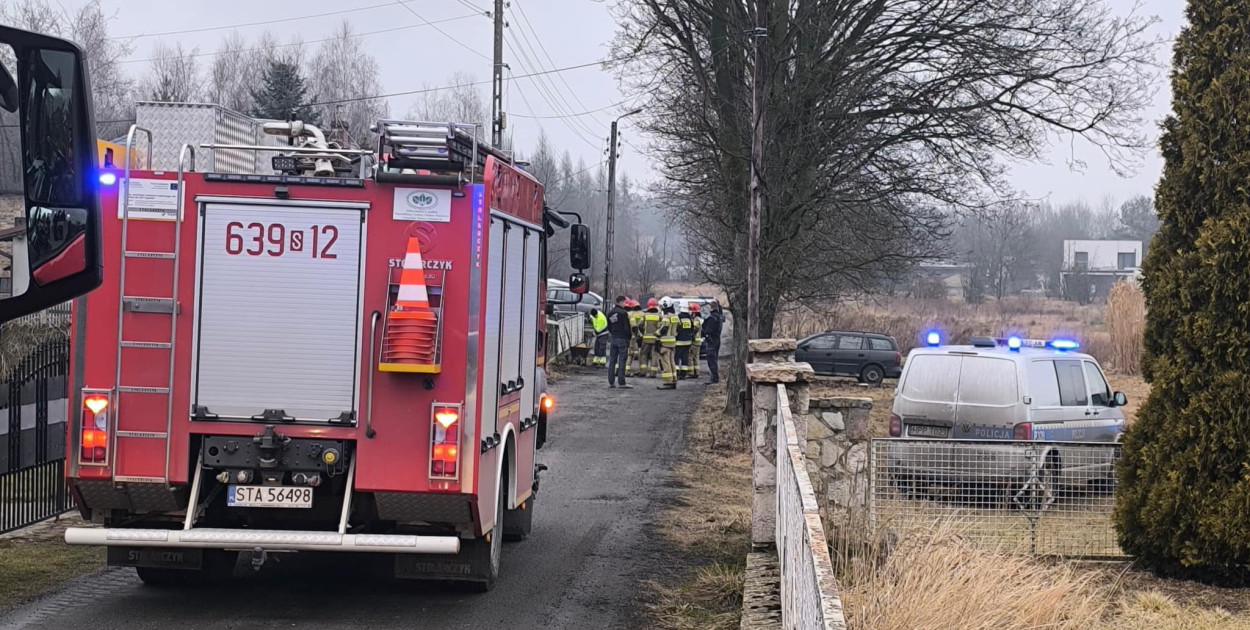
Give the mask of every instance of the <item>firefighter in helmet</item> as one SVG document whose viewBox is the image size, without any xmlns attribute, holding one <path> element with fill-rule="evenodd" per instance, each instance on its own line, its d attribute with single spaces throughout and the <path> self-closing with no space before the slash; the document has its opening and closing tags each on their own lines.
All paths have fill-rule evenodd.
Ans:
<svg viewBox="0 0 1250 630">
<path fill-rule="evenodd" d="M 677 389 L 676 372 L 674 362 L 674 355 L 676 348 L 678 330 L 680 329 L 680 321 L 675 312 L 675 307 L 671 300 L 665 298 L 661 303 L 662 312 L 660 316 L 658 335 L 659 339 L 658 348 L 660 367 L 660 375 L 663 380 L 657 389 Z"/>
<path fill-rule="evenodd" d="M 630 325 L 634 332 L 630 345 L 628 359 L 626 365 L 625 372 L 627 377 L 634 375 L 634 364 L 640 357 L 640 349 L 642 341 L 641 337 L 643 328 L 644 317 L 640 303 L 635 300 L 631 299 L 625 304 L 629 314 Z M 639 376 L 643 375 L 646 369 L 640 366 L 639 371 Z"/>
<path fill-rule="evenodd" d="M 697 379 L 699 375 L 700 356 L 703 341 L 702 336 L 702 323 L 701 310 L 698 303 L 692 302 L 689 309 L 692 323 L 694 329 L 689 358 L 689 366 L 688 377 Z"/>
<path fill-rule="evenodd" d="M 683 309 L 677 316 L 678 320 L 678 326 L 675 345 L 674 361 L 678 380 L 683 380 L 688 378 L 690 370 L 690 351 L 694 335 L 694 325 L 690 314 Z"/>
<path fill-rule="evenodd" d="M 658 334 L 662 317 L 656 298 L 650 298 L 647 304 L 647 310 L 642 313 L 643 319 L 640 350 L 639 357 L 640 361 L 638 375 L 653 378 L 659 373 L 659 355 L 656 349 L 658 341 Z"/>
</svg>

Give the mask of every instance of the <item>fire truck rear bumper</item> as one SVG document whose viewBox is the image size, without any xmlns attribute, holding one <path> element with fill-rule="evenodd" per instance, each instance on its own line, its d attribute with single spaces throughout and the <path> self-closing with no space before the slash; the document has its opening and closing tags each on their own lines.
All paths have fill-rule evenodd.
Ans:
<svg viewBox="0 0 1250 630">
<path fill-rule="evenodd" d="M 306 551 L 423 554 L 455 554 L 459 552 L 460 540 L 453 536 L 425 536 L 366 534 L 339 534 L 335 532 L 196 528 L 188 530 L 91 528 L 68 528 L 65 532 L 65 543 L 74 545 L 176 548 L 230 549 L 252 550 L 258 547 L 268 551 Z"/>
</svg>

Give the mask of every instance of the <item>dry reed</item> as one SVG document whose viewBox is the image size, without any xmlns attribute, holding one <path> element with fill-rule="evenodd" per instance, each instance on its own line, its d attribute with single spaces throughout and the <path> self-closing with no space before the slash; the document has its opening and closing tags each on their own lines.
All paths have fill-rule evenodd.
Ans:
<svg viewBox="0 0 1250 630">
<path fill-rule="evenodd" d="M 1106 311 L 1107 327 L 1110 339 L 1109 357 L 1102 357 L 1107 360 L 1113 369 L 1124 374 L 1139 374 L 1142 351 L 1146 311 L 1143 293 L 1139 287 L 1125 282 L 1119 282 L 1113 286 L 1109 293 Z"/>
</svg>

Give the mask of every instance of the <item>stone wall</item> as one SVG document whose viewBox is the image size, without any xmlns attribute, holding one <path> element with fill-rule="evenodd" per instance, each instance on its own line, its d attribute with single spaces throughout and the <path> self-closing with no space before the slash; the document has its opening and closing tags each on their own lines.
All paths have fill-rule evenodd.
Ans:
<svg viewBox="0 0 1250 630">
<path fill-rule="evenodd" d="M 835 534 L 852 514 L 866 506 L 869 442 L 872 436 L 868 417 L 873 403 L 871 398 L 849 397 L 811 398 L 808 407 L 806 441 L 806 465 L 821 507 L 822 520 L 828 533 Z"/>
</svg>

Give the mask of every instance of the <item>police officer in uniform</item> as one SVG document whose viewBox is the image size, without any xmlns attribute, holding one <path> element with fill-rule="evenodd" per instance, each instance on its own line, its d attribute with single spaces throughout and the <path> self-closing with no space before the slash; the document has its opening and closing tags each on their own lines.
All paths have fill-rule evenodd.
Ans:
<svg viewBox="0 0 1250 630">
<path fill-rule="evenodd" d="M 657 388 L 662 389 L 676 389 L 677 385 L 674 361 L 674 354 L 676 347 L 677 333 L 681 323 L 674 311 L 674 305 L 667 298 L 662 305 L 662 312 L 660 316 L 658 334 L 659 339 L 658 348 L 658 355 L 660 366 L 660 376 L 663 381 Z"/>
</svg>

